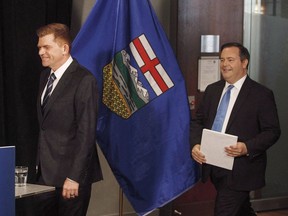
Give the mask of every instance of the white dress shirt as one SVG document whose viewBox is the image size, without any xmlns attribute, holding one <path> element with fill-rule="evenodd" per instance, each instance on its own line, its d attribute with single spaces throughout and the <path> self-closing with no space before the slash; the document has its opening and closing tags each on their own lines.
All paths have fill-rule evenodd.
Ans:
<svg viewBox="0 0 288 216">
<path fill-rule="evenodd" d="M 225 133 L 230 116 L 236 100 L 243 84 L 247 76 L 246 74 L 244 77 L 243 77 L 235 83 L 232 85 L 234 86 L 231 90 L 230 99 L 226 114 L 223 124 L 221 132 L 224 133 Z M 221 101 L 223 96 L 227 89 L 230 84 L 227 81 L 223 90 L 221 98 L 219 102 Z"/>
<path fill-rule="evenodd" d="M 66 62 L 60 67 L 55 71 L 54 72 L 51 68 L 50 76 L 53 72 L 56 77 L 56 79 L 54 80 L 52 89 L 50 94 L 50 96 L 60 80 L 62 76 L 66 70 L 70 65 L 73 61 L 73 58 L 70 56 Z M 47 86 L 47 82 L 46 85 L 43 91 L 41 98 L 41 105 L 43 102 L 44 94 L 45 94 Z"/>
</svg>

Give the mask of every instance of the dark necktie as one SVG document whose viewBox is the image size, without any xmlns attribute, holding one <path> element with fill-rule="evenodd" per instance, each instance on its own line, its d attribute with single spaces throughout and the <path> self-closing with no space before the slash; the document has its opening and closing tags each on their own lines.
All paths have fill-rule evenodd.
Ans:
<svg viewBox="0 0 288 216">
<path fill-rule="evenodd" d="M 217 113 L 212 126 L 212 130 L 221 132 L 223 125 L 227 110 L 229 104 L 230 98 L 231 89 L 235 86 L 231 85 L 229 85 L 224 95 L 223 96 L 219 106 L 217 110 Z"/>
<path fill-rule="evenodd" d="M 55 79 L 56 81 L 56 77 L 54 73 L 51 73 L 51 74 L 48 79 L 46 90 L 46 91 L 43 98 L 42 107 L 42 111 L 44 111 L 46 105 L 51 94 L 52 89 L 53 87 L 53 83 Z"/>
</svg>

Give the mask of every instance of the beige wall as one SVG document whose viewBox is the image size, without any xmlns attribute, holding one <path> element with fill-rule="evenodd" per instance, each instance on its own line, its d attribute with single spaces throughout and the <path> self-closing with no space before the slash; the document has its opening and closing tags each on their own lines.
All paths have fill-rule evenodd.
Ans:
<svg viewBox="0 0 288 216">
<path fill-rule="evenodd" d="M 100 161 L 103 170 L 104 180 L 100 182 L 93 184 L 93 189 L 87 216 L 113 216 L 119 215 L 119 186 L 112 173 L 101 151 L 99 149 Z M 74 0 L 73 3 L 72 19 L 72 23 L 71 30 L 74 37 L 81 27 L 81 25 L 85 22 L 86 18 L 96 1 L 94 0 Z M 170 15 L 170 0 L 150 0 L 155 11 L 168 37 L 169 37 Z M 133 209 L 125 197 L 124 196 L 123 211 L 124 215 L 136 215 Z M 158 215 L 157 210 L 149 215 Z"/>
</svg>

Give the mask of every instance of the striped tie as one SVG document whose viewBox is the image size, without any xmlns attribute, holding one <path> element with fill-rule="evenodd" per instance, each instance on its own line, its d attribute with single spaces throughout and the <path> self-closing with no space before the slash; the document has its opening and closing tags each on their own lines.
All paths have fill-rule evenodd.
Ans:
<svg viewBox="0 0 288 216">
<path fill-rule="evenodd" d="M 45 107 L 51 94 L 52 86 L 53 88 L 53 83 L 56 78 L 55 74 L 53 73 L 52 72 L 48 79 L 46 91 L 43 98 L 42 107 L 42 111 L 44 112 Z"/>
</svg>

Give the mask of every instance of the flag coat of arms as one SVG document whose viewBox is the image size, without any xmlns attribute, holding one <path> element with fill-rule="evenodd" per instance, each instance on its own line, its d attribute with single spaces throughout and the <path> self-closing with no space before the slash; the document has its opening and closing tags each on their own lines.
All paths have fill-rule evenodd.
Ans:
<svg viewBox="0 0 288 216">
<path fill-rule="evenodd" d="M 185 84 L 183 77 L 167 38 L 157 18 L 149 0 L 98 0 L 73 43 L 72 56 L 93 73 L 97 79 L 99 92 L 99 109 L 97 125 L 97 141 L 107 160 L 120 186 L 138 215 L 145 215 L 153 210 L 166 204 L 193 186 L 198 179 L 197 164 L 190 158 L 189 135 L 189 129 L 190 115 Z"/>
</svg>

